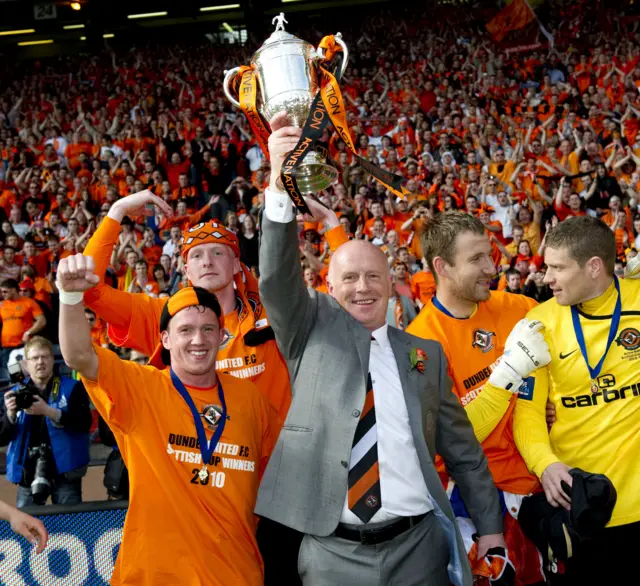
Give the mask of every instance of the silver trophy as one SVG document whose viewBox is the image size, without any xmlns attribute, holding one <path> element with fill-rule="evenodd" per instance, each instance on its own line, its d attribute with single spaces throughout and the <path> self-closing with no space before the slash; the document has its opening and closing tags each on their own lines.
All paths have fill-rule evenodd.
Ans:
<svg viewBox="0 0 640 586">
<path fill-rule="evenodd" d="M 277 112 L 286 111 L 293 125 L 302 128 L 307 120 L 312 103 L 319 89 L 318 78 L 315 63 L 324 60 L 322 49 L 317 49 L 309 43 L 298 38 L 284 30 L 284 13 L 273 19 L 276 29 L 251 59 L 251 64 L 256 73 L 259 89 L 258 108 L 268 122 Z M 317 152 L 311 151 L 305 157 L 302 163 L 297 169 L 296 180 L 301 193 L 314 193 L 327 188 L 338 179 L 338 171 L 324 160 Z M 230 92 L 230 85 L 240 68 L 236 67 L 225 72 L 223 89 L 227 97 L 236 107 L 240 108 L 239 102 Z M 348 49 L 338 32 L 334 40 L 342 47 L 343 55 L 340 76 L 344 73 L 348 62 Z"/>
</svg>

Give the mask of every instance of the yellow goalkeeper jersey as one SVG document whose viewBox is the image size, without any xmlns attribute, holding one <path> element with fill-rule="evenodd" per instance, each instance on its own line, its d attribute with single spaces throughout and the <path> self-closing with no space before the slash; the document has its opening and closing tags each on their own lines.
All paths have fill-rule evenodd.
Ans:
<svg viewBox="0 0 640 586">
<path fill-rule="evenodd" d="M 597 379 L 597 391 L 592 390 L 590 373 L 580 350 L 573 325 L 570 306 L 561 306 L 552 299 L 532 309 L 526 317 L 539 320 L 546 326 L 544 332 L 551 354 L 551 364 L 536 372 L 533 392 L 526 398 L 519 397 L 514 414 L 514 436 L 519 450 L 530 470 L 540 476 L 549 464 L 560 461 L 588 472 L 605 474 L 613 483 L 617 491 L 617 502 L 608 527 L 640 521 L 640 280 L 620 279 L 622 312 L 619 326 Z M 605 351 L 617 295 L 613 282 L 603 295 L 578 306 L 579 314 L 590 364 L 593 368 Z M 548 398 L 555 405 L 557 419 L 549 435 L 545 420 L 545 406 Z"/>
</svg>

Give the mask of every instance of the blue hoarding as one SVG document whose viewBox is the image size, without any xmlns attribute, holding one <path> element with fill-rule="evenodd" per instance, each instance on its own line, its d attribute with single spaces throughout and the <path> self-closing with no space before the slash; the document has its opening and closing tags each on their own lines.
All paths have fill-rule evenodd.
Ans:
<svg viewBox="0 0 640 586">
<path fill-rule="evenodd" d="M 119 547 L 126 513 L 126 503 L 108 503 L 89 503 L 73 507 L 52 506 L 40 508 L 31 507 L 24 511 L 38 516 L 44 523 L 49 533 L 49 542 L 44 552 L 36 556 L 35 550 L 25 539 L 13 533 L 8 523 L 0 522 L 0 586 L 104 586 L 109 584 Z"/>
</svg>

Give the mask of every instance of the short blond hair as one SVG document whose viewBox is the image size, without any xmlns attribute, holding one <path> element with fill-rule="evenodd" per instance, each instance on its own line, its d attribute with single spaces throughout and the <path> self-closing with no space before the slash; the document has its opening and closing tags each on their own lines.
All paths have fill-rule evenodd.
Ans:
<svg viewBox="0 0 640 586">
<path fill-rule="evenodd" d="M 52 343 L 47 339 L 41 336 L 35 336 L 32 338 L 30 338 L 24 347 L 25 358 L 28 358 L 28 355 L 31 349 L 35 348 L 39 348 L 49 350 L 49 351 L 53 357 L 54 352 Z"/>
</svg>

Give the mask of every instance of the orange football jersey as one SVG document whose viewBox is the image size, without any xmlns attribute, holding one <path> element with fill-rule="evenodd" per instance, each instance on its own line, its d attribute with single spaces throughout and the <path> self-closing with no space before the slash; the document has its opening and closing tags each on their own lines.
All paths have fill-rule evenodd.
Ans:
<svg viewBox="0 0 640 586">
<path fill-rule="evenodd" d="M 426 304 L 413 322 L 408 327 L 407 332 L 420 337 L 435 340 L 441 343 L 448 361 L 454 391 L 462 405 L 466 406 L 479 396 L 503 350 L 506 339 L 517 322 L 524 317 L 537 303 L 533 300 L 521 295 L 492 291 L 489 300 L 478 303 L 476 311 L 468 319 L 457 319 L 445 314 L 432 301 Z M 516 400 L 514 395 L 507 410 L 498 425 L 482 443 L 496 486 L 501 489 L 517 494 L 528 494 L 538 485 L 537 477 L 529 472 L 515 445 L 512 429 L 512 417 Z M 437 466 L 440 472 L 444 472 L 444 464 L 438 456 Z"/>
<path fill-rule="evenodd" d="M 252 347 L 248 344 L 242 334 L 239 319 L 241 308 L 224 316 L 224 326 L 225 336 L 218 351 L 216 370 L 254 383 L 276 410 L 283 422 L 286 418 L 291 400 L 289 375 L 286 363 L 280 353 L 274 339 L 269 339 Z M 102 283 L 85 293 L 84 303 L 108 324 L 108 335 L 111 342 L 117 346 L 134 349 L 150 357 L 160 342 L 159 324 L 161 313 L 168 299 L 151 297 L 144 294 L 130 294 L 119 291 Z M 107 217 L 102 222 L 87 245 L 84 254 L 93 257 L 98 275 L 102 278 L 106 270 L 113 247 L 121 228 L 117 222 Z M 263 329 L 269 323 L 265 318 L 255 325 Z"/>
</svg>

